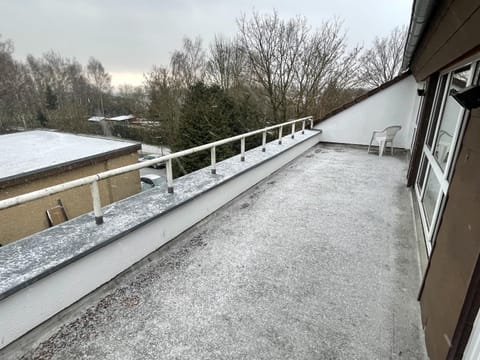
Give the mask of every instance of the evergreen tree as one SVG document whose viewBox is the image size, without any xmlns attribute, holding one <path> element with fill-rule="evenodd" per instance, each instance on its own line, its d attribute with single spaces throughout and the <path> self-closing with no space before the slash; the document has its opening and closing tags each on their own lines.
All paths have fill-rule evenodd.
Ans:
<svg viewBox="0 0 480 360">
<path fill-rule="evenodd" d="M 57 96 L 53 91 L 50 85 L 48 85 L 46 86 L 45 97 L 45 105 L 46 109 L 51 110 L 56 110 L 58 106 L 58 100 Z"/>
<path fill-rule="evenodd" d="M 177 140 L 173 145 L 173 151 L 178 151 L 189 148 L 230 137 L 235 135 L 236 121 L 236 109 L 233 100 L 218 85 L 208 86 L 199 82 L 190 87 L 181 110 L 179 134 Z M 186 173 L 210 165 L 210 150 L 179 159 Z M 220 161 L 235 154 L 234 146 L 232 143 L 216 148 L 217 161 Z"/>
<path fill-rule="evenodd" d="M 38 110 L 37 113 L 36 119 L 40 124 L 42 127 L 46 127 L 48 123 L 48 120 L 44 113 L 40 110 Z"/>
</svg>

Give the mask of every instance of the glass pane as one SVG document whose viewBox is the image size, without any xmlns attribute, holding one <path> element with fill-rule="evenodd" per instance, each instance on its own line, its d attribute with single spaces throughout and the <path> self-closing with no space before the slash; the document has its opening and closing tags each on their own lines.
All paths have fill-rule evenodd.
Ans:
<svg viewBox="0 0 480 360">
<path fill-rule="evenodd" d="M 479 83 L 480 69 L 480 62 L 477 62 L 476 65 L 476 69 L 474 79 L 472 83 L 474 84 L 478 84 Z"/>
<path fill-rule="evenodd" d="M 417 180 L 417 184 L 419 192 L 421 192 L 423 185 L 426 171 L 427 167 L 427 160 L 424 154 L 423 156 L 422 163 L 420 170 L 420 171 L 418 174 Z"/>
<path fill-rule="evenodd" d="M 446 163 L 451 150 L 454 133 L 458 121 L 459 115 L 463 110 L 463 109 L 454 98 L 449 93 L 453 90 L 459 91 L 465 88 L 470 74 L 470 66 L 458 70 L 452 73 L 449 89 L 448 90 L 444 108 L 440 122 L 440 127 L 436 139 L 433 154 L 441 168 L 445 170 Z"/>
<path fill-rule="evenodd" d="M 443 102 L 444 93 L 446 85 L 447 79 L 447 73 L 446 75 L 441 76 L 438 88 L 437 89 L 437 98 L 434 109 L 431 119 L 431 124 L 427 138 L 426 142 L 427 146 L 431 149 L 433 142 L 434 137 L 440 112 L 441 106 Z"/>
<path fill-rule="evenodd" d="M 423 207 L 425 212 L 425 216 L 427 220 L 428 225 L 430 226 L 432 219 L 436 203 L 440 189 L 440 183 L 436 177 L 434 172 L 430 166 L 429 170 L 425 189 L 424 196 L 422 200 Z"/>
</svg>

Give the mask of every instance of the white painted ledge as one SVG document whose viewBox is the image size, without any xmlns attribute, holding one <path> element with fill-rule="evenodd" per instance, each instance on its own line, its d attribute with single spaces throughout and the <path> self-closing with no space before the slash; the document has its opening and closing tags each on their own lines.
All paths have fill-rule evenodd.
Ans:
<svg viewBox="0 0 480 360">
<path fill-rule="evenodd" d="M 91 292 L 180 234 L 289 162 L 293 160 L 318 142 L 321 132 L 307 129 L 304 136 L 296 132 L 294 140 L 289 136 L 284 136 L 281 146 L 275 141 L 268 144 L 265 153 L 259 147 L 246 152 L 246 160 L 241 162 L 238 155 L 217 164 L 217 175 L 211 175 L 209 167 L 175 180 L 175 194 L 168 194 L 161 189 L 153 189 L 105 207 L 105 224 L 96 226 L 92 214 L 87 214 L 4 247 L 0 249 L 0 328 L 0 349 L 12 342 Z"/>
</svg>

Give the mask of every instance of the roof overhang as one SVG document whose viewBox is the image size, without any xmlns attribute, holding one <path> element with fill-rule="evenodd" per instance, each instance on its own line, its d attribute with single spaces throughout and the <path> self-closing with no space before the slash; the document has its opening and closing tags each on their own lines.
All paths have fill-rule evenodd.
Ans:
<svg viewBox="0 0 480 360">
<path fill-rule="evenodd" d="M 435 4 L 435 0 L 414 0 L 407 39 L 405 46 L 402 64 L 401 71 L 406 71 L 409 67 L 416 49 L 425 29 Z"/>
</svg>

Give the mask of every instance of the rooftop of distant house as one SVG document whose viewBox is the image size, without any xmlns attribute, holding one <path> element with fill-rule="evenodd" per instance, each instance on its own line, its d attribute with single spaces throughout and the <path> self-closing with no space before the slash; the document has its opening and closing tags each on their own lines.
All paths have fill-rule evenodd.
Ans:
<svg viewBox="0 0 480 360">
<path fill-rule="evenodd" d="M 88 121 L 95 122 L 99 122 L 106 119 L 105 118 L 104 116 L 93 116 L 89 118 Z"/>
<path fill-rule="evenodd" d="M 110 157 L 139 150 L 140 144 L 125 141 L 113 140 L 90 136 L 69 134 L 55 131 L 41 130 L 35 130 L 2 135 L 0 137 L 0 162 L 2 166 L 2 171 L 0 175 L 0 184 L 13 180 L 67 166 L 84 163 L 100 157 Z"/>
<path fill-rule="evenodd" d="M 134 115 L 130 114 L 128 115 L 122 115 L 108 118 L 103 116 L 93 116 L 88 119 L 88 121 L 95 122 L 99 122 L 103 120 L 112 121 L 118 121 L 118 122 L 131 120 L 136 118 Z"/>
</svg>

